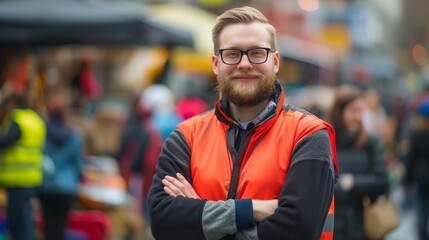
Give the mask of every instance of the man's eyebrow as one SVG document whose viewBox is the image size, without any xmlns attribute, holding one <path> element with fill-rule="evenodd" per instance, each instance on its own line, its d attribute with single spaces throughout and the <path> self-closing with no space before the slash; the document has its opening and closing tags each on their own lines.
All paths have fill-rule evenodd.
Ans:
<svg viewBox="0 0 429 240">
<path fill-rule="evenodd" d="M 245 51 L 250 49 L 261 48 L 269 48 L 271 47 L 256 46 L 252 46 L 245 49 L 244 48 L 236 47 L 232 46 L 234 47 L 230 47 L 220 48 L 221 49 L 238 50 L 242 50 Z"/>
</svg>

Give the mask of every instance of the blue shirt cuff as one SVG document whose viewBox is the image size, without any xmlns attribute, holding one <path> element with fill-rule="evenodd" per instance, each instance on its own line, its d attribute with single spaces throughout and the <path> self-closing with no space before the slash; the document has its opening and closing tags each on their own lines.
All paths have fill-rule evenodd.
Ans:
<svg viewBox="0 0 429 240">
<path fill-rule="evenodd" d="M 235 200 L 236 217 L 236 221 L 237 231 L 242 230 L 250 228 L 254 226 L 255 224 L 253 216 L 253 211 L 252 200 L 250 199 L 243 199 L 241 200 Z"/>
</svg>

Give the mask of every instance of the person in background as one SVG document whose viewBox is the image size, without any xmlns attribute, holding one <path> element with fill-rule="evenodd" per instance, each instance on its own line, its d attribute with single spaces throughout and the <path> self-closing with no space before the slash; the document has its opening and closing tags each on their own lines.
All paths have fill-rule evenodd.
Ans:
<svg viewBox="0 0 429 240">
<path fill-rule="evenodd" d="M 214 54 L 212 58 L 212 67 L 217 79 L 220 98 L 214 110 L 187 119 L 172 132 L 165 142 L 159 158 L 155 176 L 149 194 L 149 209 L 152 231 L 156 239 L 332 239 L 333 229 L 333 192 L 337 174 L 335 160 L 334 128 L 317 117 L 292 105 L 284 105 L 284 92 L 276 78 L 280 63 L 280 55 L 277 49 L 275 29 L 261 12 L 251 7 L 242 7 L 228 10 L 217 18 L 213 31 Z"/>
<path fill-rule="evenodd" d="M 47 133 L 44 150 L 45 160 L 45 171 L 39 197 L 42 209 L 44 220 L 44 231 L 45 240 L 61 240 L 66 239 L 66 227 L 68 218 L 68 214 L 73 205 L 78 188 L 79 182 L 82 176 L 84 162 L 83 151 L 83 142 L 80 135 L 68 125 L 67 118 L 67 113 L 68 105 L 65 95 L 60 91 L 56 90 L 51 93 L 48 105 L 48 118 L 46 122 Z"/>
<path fill-rule="evenodd" d="M 409 144 L 408 159 L 406 169 L 406 175 L 405 184 L 409 190 L 413 183 L 416 183 L 418 196 L 419 200 L 418 223 L 419 234 L 420 240 L 429 240 L 428 231 L 429 207 L 429 127 L 429 97 L 425 97 L 417 107 L 417 113 L 412 123 Z"/>
<path fill-rule="evenodd" d="M 145 104 L 140 96 L 133 98 L 132 107 L 122 134 L 119 149 L 115 157 L 118 161 L 121 175 L 125 180 L 132 196 L 140 203 L 138 207 L 145 219 L 146 223 L 149 223 L 149 219 L 147 207 L 147 197 L 153 178 L 158 157 L 163 143 L 163 139 L 160 134 L 155 128 L 151 119 L 152 111 Z"/>
<path fill-rule="evenodd" d="M 363 197 L 367 195 L 373 200 L 388 191 L 388 183 L 384 155 L 379 138 L 373 133 L 368 132 L 363 125 L 364 100 L 361 90 L 351 85 L 341 85 L 338 89 L 333 103 L 327 114 L 327 120 L 336 128 L 337 152 L 338 163 L 341 170 L 341 175 L 338 183 L 335 188 L 335 204 L 336 211 L 334 233 L 334 240 L 340 240 L 367 239 L 363 229 L 363 208 L 362 201 Z"/>
<path fill-rule="evenodd" d="M 72 78 L 70 83 L 72 89 L 74 89 L 77 94 L 76 100 L 73 104 L 77 107 L 77 106 L 86 109 L 88 116 L 92 116 L 97 110 L 98 104 L 100 99 L 102 98 L 103 92 L 102 86 L 99 80 L 96 76 L 95 71 L 95 65 L 94 60 L 89 58 L 81 59 L 79 63 L 77 63 L 78 68 L 75 74 Z"/>
<path fill-rule="evenodd" d="M 1 121 L 0 136 L 0 185 L 6 189 L 7 195 L 7 221 L 9 233 L 14 240 L 35 240 L 35 227 L 33 215 L 33 209 L 31 201 L 37 194 L 36 189 L 42 184 L 42 176 L 43 148 L 45 140 L 46 130 L 44 121 L 38 113 L 29 107 L 24 96 L 16 94 L 13 94 L 6 98 L 1 110 L 6 113 Z"/>
<path fill-rule="evenodd" d="M 153 84 L 144 90 L 141 95 L 139 100 L 141 105 L 145 108 L 151 112 L 150 120 L 155 128 L 160 134 L 164 140 L 168 137 L 178 124 L 182 122 L 182 120 L 175 110 L 175 103 L 176 99 L 174 92 L 167 86 L 163 84 Z"/>
</svg>

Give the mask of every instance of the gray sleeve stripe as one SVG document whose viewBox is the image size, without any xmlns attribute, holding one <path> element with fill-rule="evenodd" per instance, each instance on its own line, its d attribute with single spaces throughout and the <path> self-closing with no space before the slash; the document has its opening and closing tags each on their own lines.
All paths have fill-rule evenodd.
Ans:
<svg viewBox="0 0 429 240">
<path fill-rule="evenodd" d="M 333 232 L 334 228 L 334 215 L 332 214 L 328 214 L 323 227 L 323 232 Z"/>
<path fill-rule="evenodd" d="M 207 201 L 204 208 L 202 217 L 203 229 L 204 234 L 207 240 L 215 240 L 220 239 L 225 236 L 229 234 L 234 234 L 237 230 L 235 219 L 236 219 L 235 206 L 234 200 L 231 199 L 226 201 Z"/>
</svg>

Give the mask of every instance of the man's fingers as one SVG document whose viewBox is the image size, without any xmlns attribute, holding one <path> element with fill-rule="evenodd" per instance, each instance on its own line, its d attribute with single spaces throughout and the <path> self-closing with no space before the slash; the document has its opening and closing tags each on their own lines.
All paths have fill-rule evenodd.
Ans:
<svg viewBox="0 0 429 240">
<path fill-rule="evenodd" d="M 192 185 L 188 182 L 184 176 L 179 173 L 176 174 L 176 175 L 179 181 L 183 184 L 186 189 L 186 196 L 189 197 L 193 198 L 200 199 L 200 198 L 195 191 Z"/>
<path fill-rule="evenodd" d="M 177 180 L 173 178 L 169 177 L 168 179 L 166 176 L 166 178 L 162 180 L 162 182 L 166 188 L 167 187 L 175 196 L 180 195 L 185 196 L 185 192 L 179 187 L 178 186 L 177 184 L 181 185 L 181 183 Z M 183 189 L 183 184 L 182 187 Z"/>
<path fill-rule="evenodd" d="M 183 192 L 184 194 L 186 190 L 187 190 L 185 186 L 182 182 L 175 178 L 170 176 L 166 176 L 165 179 L 172 184 L 177 188 Z"/>
<path fill-rule="evenodd" d="M 192 187 L 186 180 L 182 175 L 182 181 L 170 176 L 166 176 L 164 180 L 168 182 L 163 184 L 167 186 L 167 183 L 168 183 L 169 188 L 177 195 L 183 195 L 181 196 L 196 198 L 197 196 Z M 187 184 L 187 186 L 184 185 Z"/>
<path fill-rule="evenodd" d="M 168 193 L 173 196 L 177 196 L 180 195 L 191 198 L 200 199 L 200 198 L 196 193 L 191 184 L 179 173 L 176 174 L 177 179 L 173 177 L 169 176 L 165 176 L 165 177 L 162 181 L 162 182 L 166 188 L 167 187 L 169 191 L 171 191 L 172 194 L 166 191 Z"/>
<path fill-rule="evenodd" d="M 176 174 L 178 180 L 182 182 L 183 184 L 185 182 L 189 184 L 183 175 L 179 173 Z"/>
<path fill-rule="evenodd" d="M 184 176 L 179 173 L 176 174 L 178 180 L 184 185 L 184 188 L 185 186 L 188 190 L 191 189 L 193 190 L 193 188 L 190 184 L 185 178 Z"/>
<path fill-rule="evenodd" d="M 193 194 L 193 189 L 192 187 L 182 175 L 180 175 L 180 179 L 177 179 L 173 177 L 169 176 L 166 176 L 166 179 L 172 183 L 176 187 L 181 191 L 184 196 L 189 197 L 194 197 Z M 179 176 L 177 177 L 179 178 Z"/>
<path fill-rule="evenodd" d="M 166 193 L 174 197 L 178 196 L 169 188 L 170 187 L 164 186 L 164 188 L 163 188 Z"/>
</svg>

